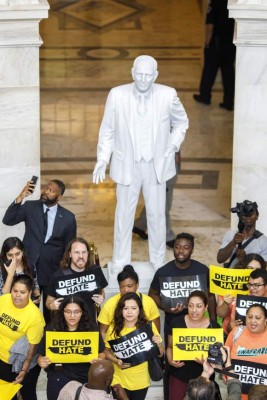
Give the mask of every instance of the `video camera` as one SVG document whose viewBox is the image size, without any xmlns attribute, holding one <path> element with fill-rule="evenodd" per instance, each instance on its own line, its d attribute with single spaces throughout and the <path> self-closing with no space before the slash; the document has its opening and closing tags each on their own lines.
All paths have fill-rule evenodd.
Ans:
<svg viewBox="0 0 267 400">
<path fill-rule="evenodd" d="M 225 364 L 226 360 L 224 363 L 223 358 L 221 351 L 220 350 L 222 347 L 223 349 L 223 344 L 220 342 L 215 342 L 214 344 L 210 345 L 208 352 L 208 359 L 207 357 L 208 362 L 216 364 L 221 365 Z M 227 352 L 226 353 L 227 355 Z"/>
<path fill-rule="evenodd" d="M 250 217 L 253 213 L 255 211 L 258 209 L 258 206 L 256 202 L 252 202 L 248 200 L 246 200 L 241 203 L 236 203 L 236 207 L 230 208 L 230 211 L 233 213 L 237 213 L 237 214 L 239 218 L 243 216 L 248 217 Z"/>
</svg>

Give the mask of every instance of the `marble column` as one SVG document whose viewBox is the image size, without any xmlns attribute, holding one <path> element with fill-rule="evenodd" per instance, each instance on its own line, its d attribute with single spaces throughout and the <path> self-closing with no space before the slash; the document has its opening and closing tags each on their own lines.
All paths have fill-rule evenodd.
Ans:
<svg viewBox="0 0 267 400">
<path fill-rule="evenodd" d="M 40 176 L 40 142 L 39 69 L 39 48 L 42 43 L 39 33 L 39 24 L 42 19 L 48 17 L 49 5 L 46 0 L 0 0 L 0 130 L 1 134 L 0 155 L 0 191 L 1 195 L 0 210 L 0 218 L 1 222 L 6 208 L 20 192 L 32 175 Z M 7 227 L 1 223 L 0 238 L 0 246 L 7 236 L 23 236 L 23 226 Z M 36 190 L 32 198 L 39 198 L 39 184 Z"/>
<path fill-rule="evenodd" d="M 237 48 L 236 59 L 236 75 L 235 98 L 233 155 L 232 198 L 232 207 L 237 202 L 247 199 L 258 202 L 260 217 L 257 225 L 258 229 L 267 234 L 267 159 L 266 155 L 267 147 L 267 31 L 267 0 L 228 0 L 229 16 L 235 19 L 236 23 L 234 42 Z M 232 215 L 232 227 L 236 227 L 236 217 Z"/>
</svg>

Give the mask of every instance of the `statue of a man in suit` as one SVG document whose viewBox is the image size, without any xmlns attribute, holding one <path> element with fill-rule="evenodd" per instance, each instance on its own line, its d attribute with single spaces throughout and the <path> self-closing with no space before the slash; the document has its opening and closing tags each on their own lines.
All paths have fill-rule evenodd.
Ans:
<svg viewBox="0 0 267 400">
<path fill-rule="evenodd" d="M 93 182 L 97 184 L 105 179 L 105 171 L 112 155 L 110 170 L 110 176 L 117 184 L 116 194 L 117 198 L 114 232 L 113 270 L 117 270 L 131 261 L 131 243 L 134 218 L 140 192 L 142 190 L 146 207 L 149 245 L 149 253 L 150 261 L 156 270 L 165 263 L 166 243 L 166 224 L 165 215 L 166 181 L 176 174 L 174 153 L 178 151 L 184 139 L 188 124 L 187 115 L 174 89 L 166 86 L 154 83 L 158 75 L 157 62 L 152 56 L 143 55 L 135 59 L 132 70 L 133 83 L 113 88 L 108 95 L 104 114 L 100 129 L 97 150 L 97 161 L 93 174 Z"/>
</svg>

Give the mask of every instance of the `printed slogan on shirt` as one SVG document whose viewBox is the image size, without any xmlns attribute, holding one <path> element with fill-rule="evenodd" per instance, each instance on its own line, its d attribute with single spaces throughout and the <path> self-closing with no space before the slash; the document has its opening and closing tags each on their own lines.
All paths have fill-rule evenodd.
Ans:
<svg viewBox="0 0 267 400">
<path fill-rule="evenodd" d="M 189 276 L 173 277 L 160 277 L 160 288 L 162 303 L 163 308 L 169 308 L 176 307 L 177 303 L 181 304 L 186 305 L 188 301 L 188 297 L 192 291 L 197 290 L 201 290 L 207 293 L 207 279 L 206 275 L 202 274 L 202 275 Z"/>
<path fill-rule="evenodd" d="M 117 358 L 122 360 L 125 363 L 130 363 L 132 366 L 140 364 L 150 359 L 158 356 L 159 352 L 158 348 L 153 344 L 152 339 L 153 333 L 150 325 L 146 324 L 147 325 L 141 327 L 126 335 L 125 335 L 118 339 L 108 341 L 114 354 Z"/>
<path fill-rule="evenodd" d="M 173 328 L 172 332 L 173 342 L 173 360 L 177 361 L 186 360 L 195 360 L 196 357 L 201 358 L 201 356 L 207 357 L 207 353 L 210 345 L 216 343 L 214 342 L 219 342 L 223 343 L 223 330 L 220 328 L 213 328 L 209 329 L 205 328 L 197 329 L 199 328 Z"/>
<path fill-rule="evenodd" d="M 6 313 L 2 313 L 0 317 L 0 323 L 6 326 L 12 330 L 13 331 L 17 331 L 20 324 L 20 321 L 17 320 Z"/>
<path fill-rule="evenodd" d="M 250 274 L 251 274 L 251 269 L 229 269 L 217 266 L 211 265 L 210 268 L 210 292 L 216 294 L 223 296 L 227 294 L 232 294 L 234 297 L 238 294 L 248 294 L 248 289 L 246 285 L 248 283 Z"/>
<path fill-rule="evenodd" d="M 98 354 L 99 332 L 62 332 L 46 331 L 46 356 L 54 363 L 69 363 L 88 362 L 94 358 L 98 358 Z"/>
</svg>

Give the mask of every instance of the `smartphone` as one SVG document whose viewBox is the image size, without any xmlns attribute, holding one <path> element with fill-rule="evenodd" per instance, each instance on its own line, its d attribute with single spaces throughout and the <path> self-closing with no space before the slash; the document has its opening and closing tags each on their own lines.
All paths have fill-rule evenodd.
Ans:
<svg viewBox="0 0 267 400">
<path fill-rule="evenodd" d="M 38 177 L 33 175 L 31 179 L 32 184 L 36 185 L 37 181 L 38 181 Z M 33 188 L 29 189 L 30 192 L 33 193 L 34 189 L 35 188 Z"/>
<path fill-rule="evenodd" d="M 7 266 L 5 267 L 9 267 L 10 263 L 11 265 L 12 260 L 13 259 L 9 260 L 7 260 L 3 263 Z"/>
</svg>

